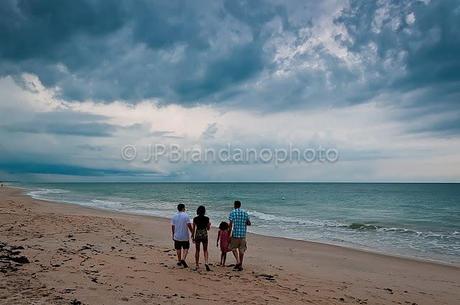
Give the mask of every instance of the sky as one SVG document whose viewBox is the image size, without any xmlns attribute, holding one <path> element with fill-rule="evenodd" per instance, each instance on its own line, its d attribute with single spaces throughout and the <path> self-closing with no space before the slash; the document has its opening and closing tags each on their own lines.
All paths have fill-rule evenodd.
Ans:
<svg viewBox="0 0 460 305">
<path fill-rule="evenodd" d="M 0 6 L 0 180 L 41 181 L 234 181 L 460 182 L 460 0 L 296 1 L 266 0 L 128 1 L 89 0 L 71 1 L 49 0 L 4 0 Z M 338 153 L 333 161 L 237 162 L 181 159 L 171 162 L 171 147 L 179 147 L 181 151 L 236 149 L 272 152 L 290 147 L 315 150 L 326 149 Z M 166 147 L 167 153 L 153 161 L 145 158 L 152 147 Z M 126 146 L 131 153 L 126 157 Z"/>
</svg>

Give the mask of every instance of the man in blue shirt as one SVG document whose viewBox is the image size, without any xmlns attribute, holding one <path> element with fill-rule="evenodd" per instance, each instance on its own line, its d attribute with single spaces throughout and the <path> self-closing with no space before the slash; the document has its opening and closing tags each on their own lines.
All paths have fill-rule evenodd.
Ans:
<svg viewBox="0 0 460 305">
<path fill-rule="evenodd" d="M 243 262 L 244 254 L 247 248 L 246 237 L 247 226 L 251 225 L 250 219 L 248 214 L 245 210 L 241 209 L 241 201 L 234 201 L 234 210 L 230 213 L 229 217 L 231 237 L 230 247 L 236 259 L 237 263 L 235 266 L 235 270 L 241 271 L 243 270 L 242 266 Z"/>
</svg>

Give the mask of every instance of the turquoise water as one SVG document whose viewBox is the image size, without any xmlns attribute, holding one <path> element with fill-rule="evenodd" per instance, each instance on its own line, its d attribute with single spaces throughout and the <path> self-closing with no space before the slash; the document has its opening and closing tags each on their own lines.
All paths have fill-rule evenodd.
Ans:
<svg viewBox="0 0 460 305">
<path fill-rule="evenodd" d="M 30 195 L 36 198 L 66 202 L 112 210 L 167 217 L 173 214 L 178 203 L 185 203 L 192 216 L 198 205 L 205 204 L 212 222 L 216 225 L 226 219 L 235 199 L 241 200 L 245 209 L 251 214 L 253 225 L 249 230 L 254 233 L 335 244 L 391 254 L 435 260 L 451 263 L 460 264 L 460 184 L 373 184 L 351 183 L 144 183 L 137 184 L 130 183 L 61 183 L 57 184 L 22 184 Z"/>
</svg>

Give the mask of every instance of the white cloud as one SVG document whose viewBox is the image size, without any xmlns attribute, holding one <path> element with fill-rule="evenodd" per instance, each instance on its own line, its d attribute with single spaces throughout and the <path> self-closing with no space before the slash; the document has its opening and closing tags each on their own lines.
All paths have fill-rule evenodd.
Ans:
<svg viewBox="0 0 460 305">
<path fill-rule="evenodd" d="M 10 156 L 26 159 L 36 155 L 48 162 L 58 161 L 89 167 L 111 167 L 133 169 L 151 169 L 166 174 L 180 174 L 176 179 L 217 180 L 357 180 L 384 180 L 400 178 L 407 180 L 429 179 L 454 180 L 460 177 L 460 167 L 446 165 L 460 163 L 460 140 L 455 138 L 439 138 L 428 135 L 408 133 L 407 128 L 413 128 L 414 122 L 406 122 L 394 119 L 399 109 L 387 106 L 381 101 L 389 97 L 381 97 L 373 102 L 346 107 L 312 110 L 303 110 L 269 113 L 235 109 L 231 110 L 216 106 L 204 106 L 186 107 L 175 105 L 162 106 L 152 99 L 134 105 L 121 102 L 99 103 L 93 101 L 77 102 L 64 102 L 55 97 L 55 92 L 44 88 L 35 76 L 25 75 L 24 79 L 35 91 L 17 85 L 10 77 L 0 79 L 0 89 L 7 89 L 0 99 L 3 127 L 16 122 L 34 123 L 36 113 L 49 113 L 65 110 L 67 115 L 93 115 L 102 118 L 102 122 L 121 127 L 112 136 L 95 138 L 75 135 L 14 133 L 2 129 L 0 136 L 8 146 L 0 148 Z M 219 164 L 199 166 L 187 164 L 171 164 L 167 162 L 145 164 L 140 160 L 129 163 L 121 160 L 120 149 L 127 144 L 133 144 L 142 149 L 157 143 L 175 143 L 188 147 L 205 144 L 216 147 L 229 143 L 242 147 L 285 147 L 291 143 L 299 148 L 320 145 L 324 147 L 336 147 L 341 153 L 341 160 L 334 165 L 314 164 L 287 164 L 276 167 L 272 165 L 223 165 Z M 203 138 L 203 131 L 211 129 L 213 137 Z M 83 149 L 89 145 L 96 146 L 100 149 Z M 5 111 L 14 108 L 14 112 L 5 115 Z"/>
<path fill-rule="evenodd" d="M 407 24 L 412 25 L 416 20 L 415 14 L 412 12 L 408 14 L 405 19 Z"/>
</svg>

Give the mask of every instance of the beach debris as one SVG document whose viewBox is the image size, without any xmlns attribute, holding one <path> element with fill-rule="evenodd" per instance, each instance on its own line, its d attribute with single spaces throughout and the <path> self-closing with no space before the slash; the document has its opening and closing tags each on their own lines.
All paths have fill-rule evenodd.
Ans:
<svg viewBox="0 0 460 305">
<path fill-rule="evenodd" d="M 74 299 L 69 303 L 72 305 L 82 305 L 82 302 L 76 299 Z"/>
<path fill-rule="evenodd" d="M 259 274 L 255 276 L 258 277 L 259 279 L 259 277 L 269 281 L 275 281 L 275 277 L 274 275 L 266 274 Z"/>
<path fill-rule="evenodd" d="M 30 262 L 26 256 L 14 256 L 10 257 L 10 259 L 11 260 L 17 263 L 21 264 L 25 264 L 30 263 Z M 16 255 L 20 253 L 19 251 L 15 251 L 17 252 L 12 254 L 15 255 Z"/>
<path fill-rule="evenodd" d="M 21 255 L 21 251 L 19 250 L 25 249 L 21 246 L 11 246 L 4 242 L 0 242 L 0 272 L 4 273 L 17 271 L 19 266 L 30 263 L 29 259 L 25 256 Z"/>
<path fill-rule="evenodd" d="M 384 290 L 390 292 L 388 293 L 393 294 L 393 290 L 390 288 L 384 288 Z"/>
</svg>

